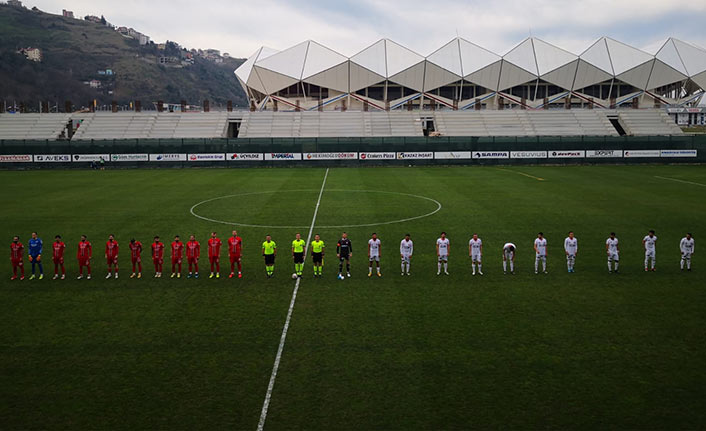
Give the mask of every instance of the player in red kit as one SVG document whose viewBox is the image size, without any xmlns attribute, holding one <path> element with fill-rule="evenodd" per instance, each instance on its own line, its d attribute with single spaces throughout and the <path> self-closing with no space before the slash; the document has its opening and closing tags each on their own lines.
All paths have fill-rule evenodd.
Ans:
<svg viewBox="0 0 706 431">
<path fill-rule="evenodd" d="M 195 236 L 191 235 L 189 240 L 186 245 L 186 254 L 188 262 L 189 269 L 189 273 L 188 278 L 192 278 L 192 269 L 195 269 L 195 278 L 199 278 L 198 260 L 200 256 L 200 246 L 199 242 L 195 240 Z"/>
<path fill-rule="evenodd" d="M 24 246 L 19 240 L 19 236 L 14 236 L 10 248 L 11 252 L 10 257 L 13 269 L 13 275 L 10 280 L 17 280 L 17 269 L 19 266 L 21 273 L 20 280 L 24 280 L 24 267 L 23 262 Z"/>
<path fill-rule="evenodd" d="M 151 247 L 152 251 L 152 257 L 155 268 L 155 278 L 161 278 L 164 259 L 164 251 L 165 245 L 160 240 L 159 236 L 155 236 L 154 241 Z"/>
<path fill-rule="evenodd" d="M 129 246 L 131 253 L 132 269 L 132 273 L 130 278 L 135 278 L 133 277 L 141 278 L 141 273 L 142 269 L 141 258 L 142 246 L 141 242 L 137 241 L 134 238 L 130 240 Z M 136 268 L 137 270 L 137 276 L 136 273 Z"/>
<path fill-rule="evenodd" d="M 61 235 L 56 235 L 55 240 L 52 246 L 53 252 L 53 261 L 55 269 L 55 274 L 53 278 L 55 280 L 59 278 L 59 269 L 60 267 L 62 272 L 61 276 L 61 280 L 65 279 L 66 271 L 64 265 L 64 252 L 66 247 L 64 242 L 61 239 Z"/>
<path fill-rule="evenodd" d="M 237 231 L 233 229 L 232 233 L 232 237 L 228 241 L 228 248 L 231 266 L 231 270 L 229 278 L 233 278 L 234 274 L 235 265 L 237 262 L 238 272 L 238 278 L 242 278 L 241 249 L 242 251 L 242 238 L 238 236 Z"/>
<path fill-rule="evenodd" d="M 87 279 L 91 279 L 91 273 L 90 260 L 92 256 L 92 245 L 87 239 L 86 235 L 82 235 L 80 241 L 78 245 L 77 253 L 77 257 L 79 265 L 79 275 L 77 279 L 83 279 L 83 268 L 86 267 L 87 269 Z"/>
<path fill-rule="evenodd" d="M 208 241 L 208 252 L 210 263 L 211 268 L 211 272 L 209 278 L 214 278 L 214 266 L 215 268 L 215 277 L 218 278 L 220 277 L 220 250 L 222 245 L 222 241 L 218 238 L 216 232 L 212 232 L 212 236 Z"/>
<path fill-rule="evenodd" d="M 175 278 L 175 269 L 177 269 L 176 275 L 177 279 L 181 277 L 183 255 L 184 249 L 184 244 L 180 240 L 179 235 L 176 235 L 171 245 L 172 272 L 171 278 Z"/>
<path fill-rule="evenodd" d="M 105 278 L 108 279 L 111 277 L 111 268 L 114 269 L 114 275 L 117 280 L 118 276 L 118 256 L 119 246 L 112 233 L 106 243 L 105 250 L 105 257 L 107 262 L 108 272 Z"/>
</svg>

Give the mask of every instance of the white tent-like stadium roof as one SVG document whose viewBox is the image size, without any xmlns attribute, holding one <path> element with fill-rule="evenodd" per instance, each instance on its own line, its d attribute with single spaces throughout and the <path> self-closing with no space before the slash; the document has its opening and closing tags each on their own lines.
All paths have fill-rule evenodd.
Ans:
<svg viewBox="0 0 706 431">
<path fill-rule="evenodd" d="M 241 84 L 264 94 L 273 94 L 299 82 L 308 83 L 346 93 L 351 93 L 384 82 L 400 85 L 421 93 L 429 91 L 463 80 L 492 91 L 503 91 L 516 86 L 542 80 L 568 91 L 576 91 L 605 81 L 618 80 L 641 90 L 649 90 L 684 81 L 691 80 L 702 89 L 706 89 L 706 50 L 673 38 L 668 39 L 657 53 L 653 55 L 608 37 L 600 38 L 582 53 L 577 55 L 535 37 L 530 37 L 513 48 L 502 57 L 462 38 L 455 38 L 425 57 L 389 39 L 379 40 L 351 57 L 347 57 L 314 41 L 308 40 L 281 51 L 262 47 L 234 72 Z"/>
</svg>

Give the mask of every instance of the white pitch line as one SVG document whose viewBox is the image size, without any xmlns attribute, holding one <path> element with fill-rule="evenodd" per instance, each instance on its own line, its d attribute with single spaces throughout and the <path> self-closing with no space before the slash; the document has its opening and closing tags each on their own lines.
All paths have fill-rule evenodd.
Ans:
<svg viewBox="0 0 706 431">
<path fill-rule="evenodd" d="M 699 183 L 683 180 L 672 178 L 659 176 L 655 176 L 655 178 L 672 181 L 688 184 L 695 185 L 703 187 L 706 187 L 706 184 Z"/>
<path fill-rule="evenodd" d="M 282 332 L 280 340 L 266 394 L 263 404 L 257 430 L 262 431 L 267 417 L 268 410 L 280 363 L 296 299 L 300 284 L 301 278 L 297 278 L 291 299 L 288 311 Z M 309 230 L 304 251 L 305 263 L 309 245 L 316 220 L 327 178 L 329 171 L 327 167 L 319 194 Z"/>
<path fill-rule="evenodd" d="M 540 181 L 545 181 L 545 179 L 543 178 L 534 176 L 520 171 L 516 171 L 508 169 L 500 168 L 496 168 L 496 169 L 509 172 L 515 173 L 530 178 Z"/>
</svg>

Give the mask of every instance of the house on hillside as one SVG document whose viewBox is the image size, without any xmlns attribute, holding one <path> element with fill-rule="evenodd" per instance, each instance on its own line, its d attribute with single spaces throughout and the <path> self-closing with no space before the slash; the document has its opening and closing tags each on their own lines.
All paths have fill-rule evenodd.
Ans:
<svg viewBox="0 0 706 431">
<path fill-rule="evenodd" d="M 139 37 L 139 44 L 141 45 L 145 45 L 149 44 L 150 40 L 150 37 L 146 35 L 142 34 L 140 34 Z"/>
<path fill-rule="evenodd" d="M 23 7 L 22 2 L 19 0 L 8 0 L 7 3 L 9 6 L 18 7 Z"/>
<path fill-rule="evenodd" d="M 101 87 L 101 82 L 95 79 L 92 80 L 87 82 L 91 89 L 92 88 L 96 89 Z"/>
<path fill-rule="evenodd" d="M 41 62 L 42 60 L 42 51 L 38 48 L 26 47 L 28 48 L 23 48 L 19 50 L 18 51 L 19 54 L 23 54 L 28 60 L 37 62 Z"/>
<path fill-rule="evenodd" d="M 64 9 L 62 11 L 62 16 L 67 18 L 71 18 L 71 19 L 75 18 L 74 15 L 73 11 L 69 11 Z"/>
</svg>

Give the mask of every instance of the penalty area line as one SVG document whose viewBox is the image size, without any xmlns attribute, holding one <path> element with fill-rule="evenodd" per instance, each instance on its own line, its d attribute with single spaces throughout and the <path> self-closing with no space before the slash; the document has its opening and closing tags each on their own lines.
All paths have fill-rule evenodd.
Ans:
<svg viewBox="0 0 706 431">
<path fill-rule="evenodd" d="M 509 169 L 499 168 L 495 168 L 498 170 L 509 172 L 521 175 L 530 178 L 540 181 L 545 181 L 545 179 L 543 178 L 534 176 L 523 172 L 511 170 Z"/>
<path fill-rule="evenodd" d="M 705 184 L 683 180 L 672 178 L 659 176 L 655 176 L 655 178 L 677 182 L 693 185 L 704 187 L 706 187 L 706 184 Z"/>
<path fill-rule="evenodd" d="M 262 408 L 257 430 L 262 431 L 266 420 L 269 407 L 284 347 L 297 295 L 301 280 L 301 278 L 297 278 L 292 295 L 279 343 L 265 397 Z M 321 200 L 324 190 L 329 172 L 329 168 L 327 168 L 322 182 L 308 234 L 304 251 L 304 256 L 306 257 L 313 230 L 314 228 Z"/>
</svg>

